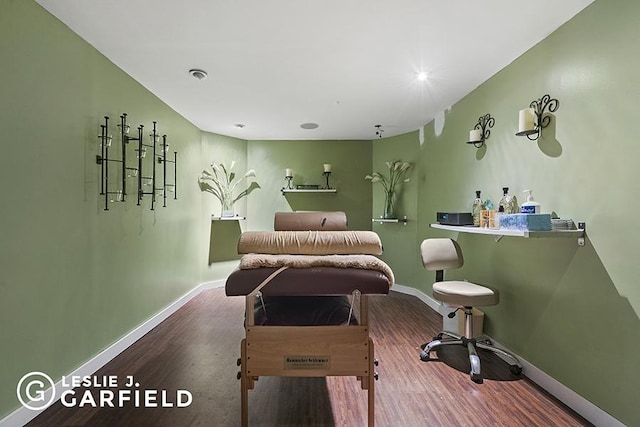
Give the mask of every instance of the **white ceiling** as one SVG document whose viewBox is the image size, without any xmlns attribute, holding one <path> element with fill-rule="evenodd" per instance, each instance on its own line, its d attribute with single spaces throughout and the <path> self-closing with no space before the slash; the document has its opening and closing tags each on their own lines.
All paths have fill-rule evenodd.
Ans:
<svg viewBox="0 0 640 427">
<path fill-rule="evenodd" d="M 290 139 L 368 140 L 376 138 L 374 125 L 381 125 L 386 137 L 413 131 L 427 123 L 575 15 L 593 0 L 273 0 L 35 0 L 41 5 L 172 108 L 202 130 L 249 140 Z M 208 79 L 198 81 L 188 73 L 193 67 L 207 71 Z M 317 130 L 301 129 L 300 123 L 318 122 Z M 418 81 L 415 74 L 425 70 L 429 76 L 426 81 Z"/>
</svg>

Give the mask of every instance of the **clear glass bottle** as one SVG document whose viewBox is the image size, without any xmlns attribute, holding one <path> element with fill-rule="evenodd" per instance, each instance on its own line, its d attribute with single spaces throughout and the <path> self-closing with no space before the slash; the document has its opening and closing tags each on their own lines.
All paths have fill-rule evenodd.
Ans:
<svg viewBox="0 0 640 427">
<path fill-rule="evenodd" d="M 486 205 L 481 198 L 481 191 L 476 189 L 476 197 L 473 202 L 472 207 L 473 225 L 479 228 L 480 224 L 480 217 L 481 211 L 486 209 Z"/>
<path fill-rule="evenodd" d="M 509 188 L 507 187 L 503 187 L 503 195 L 500 199 L 498 206 L 498 212 L 509 214 L 519 213 L 519 206 L 516 197 L 508 194 Z"/>
</svg>

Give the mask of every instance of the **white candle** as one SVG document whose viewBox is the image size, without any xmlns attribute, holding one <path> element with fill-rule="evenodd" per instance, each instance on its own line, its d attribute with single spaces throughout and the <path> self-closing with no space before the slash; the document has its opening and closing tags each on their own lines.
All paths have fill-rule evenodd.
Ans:
<svg viewBox="0 0 640 427">
<path fill-rule="evenodd" d="M 331 164 L 323 164 L 324 172 L 331 172 Z"/>
<path fill-rule="evenodd" d="M 285 176 L 287 177 L 291 177 L 293 176 L 292 169 L 288 168 L 285 171 Z"/>
<path fill-rule="evenodd" d="M 533 108 L 527 108 L 519 111 L 519 132 L 529 131 L 535 129 L 535 114 Z"/>
<path fill-rule="evenodd" d="M 481 130 L 477 129 L 474 129 L 469 132 L 469 142 L 474 142 L 483 140 L 482 139 L 482 134 Z"/>
</svg>

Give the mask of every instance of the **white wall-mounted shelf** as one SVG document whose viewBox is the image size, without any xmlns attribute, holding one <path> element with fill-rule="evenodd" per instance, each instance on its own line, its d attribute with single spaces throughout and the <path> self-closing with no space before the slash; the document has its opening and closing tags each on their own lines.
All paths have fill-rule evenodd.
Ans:
<svg viewBox="0 0 640 427">
<path fill-rule="evenodd" d="M 584 245 L 585 228 L 581 228 L 574 230 L 531 231 L 501 229 L 482 228 L 473 226 L 456 226 L 436 224 L 429 224 L 432 228 L 465 233 L 489 235 L 493 235 L 496 242 L 505 236 L 528 238 L 576 238 L 580 246 Z M 583 227 L 584 227 L 584 223 L 580 223 Z"/>
<path fill-rule="evenodd" d="M 245 220 L 246 218 L 247 217 L 241 216 L 227 217 L 223 217 L 212 215 L 211 220 L 214 221 L 232 221 Z"/>
<path fill-rule="evenodd" d="M 406 217 L 406 216 L 402 218 L 372 218 L 372 222 L 381 224 L 386 223 L 402 223 L 406 225 L 408 221 Z"/>
<path fill-rule="evenodd" d="M 281 189 L 282 194 L 289 193 L 337 193 L 337 189 Z"/>
</svg>

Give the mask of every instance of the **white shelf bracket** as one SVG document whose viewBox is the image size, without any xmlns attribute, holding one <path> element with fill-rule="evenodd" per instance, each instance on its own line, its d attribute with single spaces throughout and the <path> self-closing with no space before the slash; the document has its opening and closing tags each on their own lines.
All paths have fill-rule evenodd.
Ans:
<svg viewBox="0 0 640 427">
<path fill-rule="evenodd" d="M 586 227 L 586 223 L 584 222 L 578 222 L 578 229 L 582 230 L 583 232 L 582 236 L 577 239 L 578 246 L 582 247 L 585 246 L 585 239 Z"/>
</svg>

